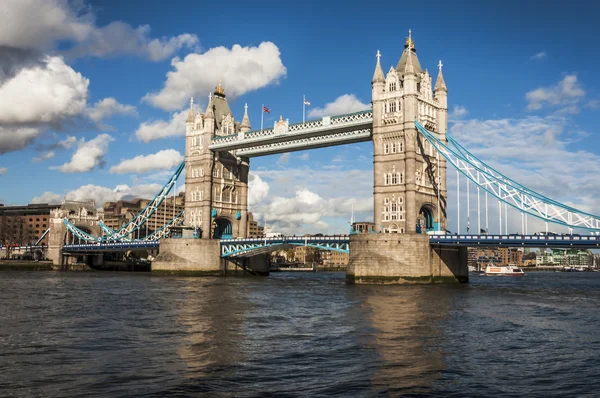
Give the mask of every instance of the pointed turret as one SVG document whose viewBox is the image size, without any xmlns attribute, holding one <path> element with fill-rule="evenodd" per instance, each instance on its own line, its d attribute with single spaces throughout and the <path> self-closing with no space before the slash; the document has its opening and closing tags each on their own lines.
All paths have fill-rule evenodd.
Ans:
<svg viewBox="0 0 600 398">
<path fill-rule="evenodd" d="M 187 118 L 186 119 L 186 123 L 193 123 L 194 121 L 195 116 L 194 113 L 194 101 L 193 97 L 191 97 L 190 102 L 190 106 Z"/>
<path fill-rule="evenodd" d="M 422 69 L 417 56 L 416 51 L 412 37 L 411 30 L 409 30 L 409 34 L 407 38 L 404 46 L 404 50 L 398 63 L 396 67 L 396 71 L 401 75 L 405 74 L 406 65 L 409 59 L 413 65 L 414 73 L 418 74 L 417 75 L 417 80 L 420 81 L 420 74 L 422 73 Z"/>
<path fill-rule="evenodd" d="M 442 67 L 443 65 L 441 61 L 441 59 L 438 64 L 438 67 L 439 71 L 438 75 L 434 89 L 434 92 L 442 91 L 446 91 L 447 93 L 447 88 L 445 82 L 442 71 Z"/>
<path fill-rule="evenodd" d="M 372 84 L 382 82 L 380 83 L 385 83 L 385 78 L 381 67 L 380 60 L 381 55 L 378 49 L 376 56 L 377 58 L 377 62 L 372 81 Z"/>
<path fill-rule="evenodd" d="M 251 127 L 249 120 L 248 113 L 248 107 L 247 102 L 244 107 L 245 111 L 242 121 L 241 126 L 240 132 L 246 132 L 250 131 Z"/>
<path fill-rule="evenodd" d="M 207 108 L 205 114 L 206 117 L 212 117 L 214 116 L 212 108 L 213 107 L 212 98 L 212 93 L 209 93 L 208 98 L 208 103 Z"/>
<path fill-rule="evenodd" d="M 409 55 L 406 62 L 404 71 L 404 75 L 413 74 L 413 75 L 417 75 L 412 61 L 411 50 L 412 41 L 411 39 L 409 46 L 406 51 L 410 54 Z"/>
</svg>

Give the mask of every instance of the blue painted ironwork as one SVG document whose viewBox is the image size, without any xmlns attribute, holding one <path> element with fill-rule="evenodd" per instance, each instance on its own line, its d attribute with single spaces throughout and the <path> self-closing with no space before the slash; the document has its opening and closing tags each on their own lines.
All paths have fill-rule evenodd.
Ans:
<svg viewBox="0 0 600 398">
<path fill-rule="evenodd" d="M 414 121 L 419 132 L 433 147 L 439 153 L 462 174 L 472 181 L 479 187 L 486 191 L 501 201 L 522 212 L 552 223 L 574 228 L 579 228 L 591 231 L 600 231 L 600 217 L 584 212 L 550 199 L 517 183 L 486 165 L 466 151 L 462 146 L 457 146 L 456 140 L 452 140 L 452 147 L 447 145 L 426 129 L 418 121 Z"/>
<path fill-rule="evenodd" d="M 237 211 L 235 217 L 236 220 L 241 220 L 241 211 Z"/>
<path fill-rule="evenodd" d="M 313 236 L 309 237 L 295 236 L 284 236 L 265 238 L 254 238 L 222 239 L 220 243 L 221 247 L 221 257 L 238 256 L 244 254 L 251 255 L 276 250 L 278 248 L 294 246 L 304 246 L 311 247 L 323 250 L 336 251 L 345 253 L 349 253 L 349 235 L 340 235 L 336 236 Z"/>
<path fill-rule="evenodd" d="M 215 239 L 232 239 L 232 226 L 228 219 L 221 218 L 217 218 L 215 221 L 216 227 L 215 225 L 213 237 Z"/>
<path fill-rule="evenodd" d="M 185 162 L 182 162 L 173 175 L 156 196 L 147 205 L 142 211 L 135 216 L 132 220 L 119 230 L 107 236 L 100 237 L 96 237 L 79 230 L 65 218 L 63 222 L 66 224 L 70 231 L 80 238 L 87 241 L 96 242 L 112 241 L 116 242 L 128 239 L 137 230 L 150 218 L 168 195 L 171 189 L 172 189 L 181 173 L 185 167 Z"/>
<path fill-rule="evenodd" d="M 109 252 L 126 251 L 138 249 L 159 249 L 159 241 L 155 240 L 156 241 L 126 242 L 102 243 L 99 242 L 91 244 L 67 245 L 63 246 L 63 253 L 80 252 Z"/>
<path fill-rule="evenodd" d="M 554 236 L 540 235 L 430 235 L 430 245 L 481 247 L 526 247 L 543 248 L 547 247 L 564 248 L 570 248 L 574 247 L 581 248 L 600 248 L 600 236 L 592 235 L 558 235 Z"/>
<path fill-rule="evenodd" d="M 213 218 L 217 216 L 218 212 L 217 214 L 217 209 L 213 208 L 211 211 L 211 217 L 213 217 Z"/>
</svg>

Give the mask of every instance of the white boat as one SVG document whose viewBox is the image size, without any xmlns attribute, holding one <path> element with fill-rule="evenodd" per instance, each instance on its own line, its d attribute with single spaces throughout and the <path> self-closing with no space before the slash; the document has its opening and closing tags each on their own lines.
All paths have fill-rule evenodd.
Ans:
<svg viewBox="0 0 600 398">
<path fill-rule="evenodd" d="M 497 275 L 512 276 L 516 276 L 525 275 L 525 273 L 519 268 L 511 264 L 504 266 L 499 266 L 488 264 L 485 270 L 485 275 Z"/>
</svg>

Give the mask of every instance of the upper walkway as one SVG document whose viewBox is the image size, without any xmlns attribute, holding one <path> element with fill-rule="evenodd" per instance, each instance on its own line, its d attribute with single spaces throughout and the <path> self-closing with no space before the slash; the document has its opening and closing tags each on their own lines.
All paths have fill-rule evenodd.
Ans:
<svg viewBox="0 0 600 398">
<path fill-rule="evenodd" d="M 511 247 L 554 248 L 600 248 L 600 236 L 590 235 L 521 235 L 491 235 L 430 235 L 430 244 L 434 245 L 453 246 L 466 246 L 470 247 L 485 246 L 496 247 L 500 246 Z"/>
<path fill-rule="evenodd" d="M 276 122 L 274 128 L 253 131 L 225 136 L 214 136 L 209 147 L 212 151 L 229 151 L 236 150 L 237 156 L 254 157 L 301 150 L 345 144 L 370 140 L 372 132 L 372 112 L 371 109 L 349 114 L 333 116 L 326 116 L 320 119 L 291 124 L 282 120 Z"/>
</svg>

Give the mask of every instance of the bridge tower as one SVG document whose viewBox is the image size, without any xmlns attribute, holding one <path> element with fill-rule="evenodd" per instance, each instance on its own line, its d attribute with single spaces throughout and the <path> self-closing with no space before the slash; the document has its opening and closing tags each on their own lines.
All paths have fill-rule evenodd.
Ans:
<svg viewBox="0 0 600 398">
<path fill-rule="evenodd" d="M 391 67 L 385 77 L 381 67 L 379 51 L 372 83 L 374 165 L 374 220 L 377 231 L 385 233 L 398 233 L 403 234 L 429 230 L 446 230 L 446 163 L 444 157 L 439 158 L 432 146 L 418 135 L 414 121 L 418 120 L 429 130 L 436 133 L 439 139 L 445 141 L 445 133 L 447 129 L 447 89 L 443 78 L 440 61 L 438 76 L 434 90 L 432 90 L 432 78 L 427 69 L 423 71 L 418 59 L 415 46 L 409 31 L 400 60 L 395 68 Z"/>
<path fill-rule="evenodd" d="M 247 202 L 249 159 L 236 156 L 235 151 L 227 152 L 213 152 L 208 148 L 213 138 L 235 135 L 250 131 L 250 124 L 247 112 L 247 105 L 241 124 L 234 119 L 226 99 L 224 88 L 220 83 L 209 97 L 209 102 L 205 113 L 196 112 L 192 98 L 186 122 L 186 176 L 185 225 L 195 227 L 201 234 L 202 239 L 215 239 L 237 237 L 246 237 L 247 227 Z"/>
<path fill-rule="evenodd" d="M 418 134 L 415 124 L 416 119 L 446 144 L 447 116 L 447 88 L 443 77 L 441 60 L 435 85 L 432 89 L 432 77 L 420 65 L 410 30 L 399 62 L 384 75 L 378 51 L 376 68 L 372 80 L 373 139 L 374 151 L 374 220 L 377 233 L 352 235 L 350 239 L 350 260 L 347 269 L 347 283 L 451 283 L 468 281 L 468 273 L 466 265 L 466 250 L 462 248 L 445 248 L 431 246 L 426 231 L 446 230 L 446 162 L 425 139 Z"/>
</svg>

